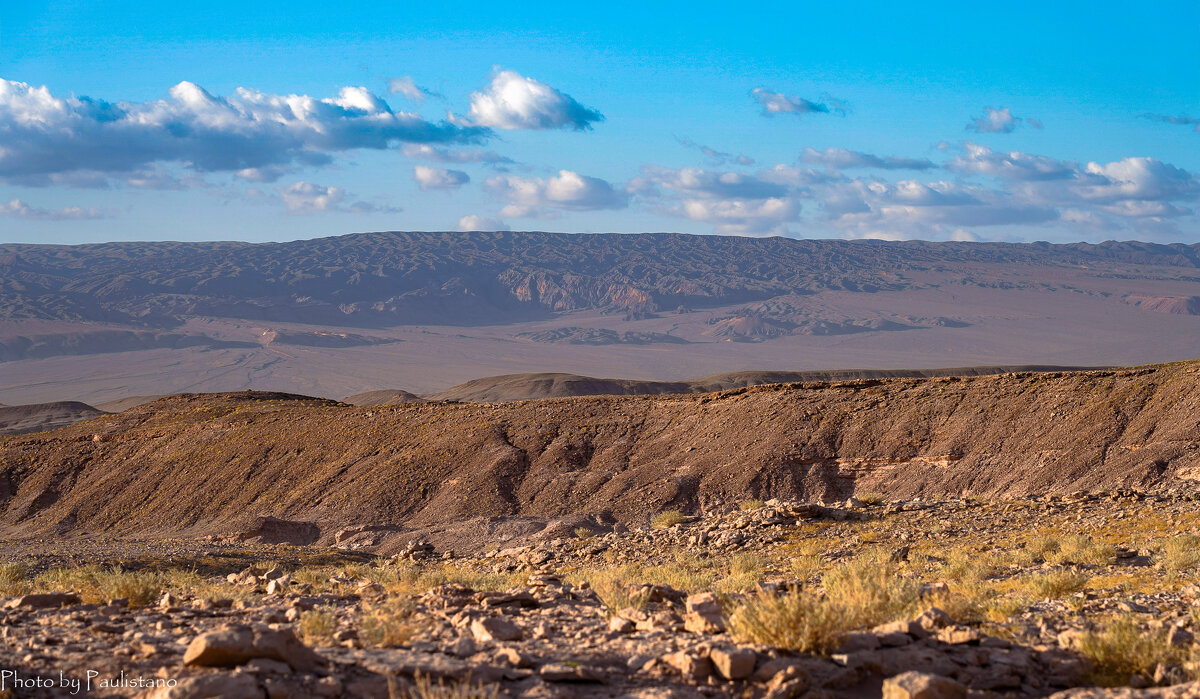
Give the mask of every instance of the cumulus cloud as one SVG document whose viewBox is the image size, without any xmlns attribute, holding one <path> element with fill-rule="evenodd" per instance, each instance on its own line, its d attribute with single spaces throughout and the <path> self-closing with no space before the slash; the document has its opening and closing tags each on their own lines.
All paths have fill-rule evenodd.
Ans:
<svg viewBox="0 0 1200 699">
<path fill-rule="evenodd" d="M 963 154 L 947 164 L 948 169 L 966 174 L 979 174 L 1002 177 L 1015 180 L 1054 180 L 1074 177 L 1077 171 L 1076 164 L 1045 157 L 1015 151 L 1007 152 L 996 152 L 988 147 L 969 142 L 963 145 Z"/>
<path fill-rule="evenodd" d="M 647 191 L 647 184 L 669 188 L 685 196 L 709 199 L 724 198 L 761 199 L 785 196 L 789 190 L 785 185 L 738 172 L 709 170 L 698 168 L 687 168 L 675 169 L 646 166 L 643 170 L 643 177 L 631 182 L 631 186 L 640 191 Z"/>
<path fill-rule="evenodd" d="M 406 75 L 404 76 L 391 78 L 388 82 L 389 93 L 394 94 L 399 94 L 412 101 L 418 104 L 422 103 L 426 99 L 432 97 L 441 97 L 437 93 L 417 85 L 411 76 Z"/>
<path fill-rule="evenodd" d="M 1058 218 L 1054 208 L 1024 202 L 1003 191 L 944 181 L 922 182 L 909 179 L 892 183 L 875 180 L 854 180 L 837 186 L 824 197 L 822 209 L 830 224 L 857 237 L 914 237 L 947 238 L 956 230 L 967 227 L 1044 223 Z"/>
<path fill-rule="evenodd" d="M 847 112 L 843 102 L 824 94 L 819 102 L 768 90 L 759 86 L 751 91 L 751 97 L 760 105 L 764 116 L 789 113 L 799 115 L 811 113 L 835 113 L 843 115 Z"/>
<path fill-rule="evenodd" d="M 401 209 L 360 201 L 349 202 L 347 193 L 343 188 L 325 186 L 309 182 L 300 181 L 278 188 L 279 197 L 290 212 L 298 214 L 306 214 L 326 212 L 361 213 L 393 213 Z"/>
<path fill-rule="evenodd" d="M 1037 128 L 1042 128 L 1041 122 L 1034 119 L 1023 118 L 1014 116 L 1009 108 L 998 108 L 986 107 L 984 115 L 975 118 L 966 125 L 965 129 L 982 133 L 1011 133 L 1023 122 Z"/>
<path fill-rule="evenodd" d="M 828 168 L 838 170 L 845 169 L 870 168 L 892 170 L 900 169 L 923 170 L 937 168 L 936 164 L 929 160 L 887 156 L 878 156 L 866 153 L 839 148 L 829 148 L 823 151 L 819 151 L 812 148 L 805 148 L 800 160 L 806 163 L 821 165 Z"/>
<path fill-rule="evenodd" d="M 509 202 L 500 212 L 502 216 L 513 217 L 542 216 L 549 209 L 577 211 L 626 208 L 629 202 L 629 194 L 615 188 L 603 179 L 581 175 L 567 170 L 561 170 L 556 176 L 545 178 L 528 178 L 510 175 L 493 176 L 484 183 L 487 190 L 505 199 Z"/>
<path fill-rule="evenodd" d="M 715 232 L 729 234 L 787 234 L 786 222 L 798 220 L 801 205 L 793 199 L 773 197 L 759 200 L 734 199 L 730 200 L 710 200 L 690 199 L 683 202 L 681 208 L 682 214 L 689 219 L 713 224 Z"/>
<path fill-rule="evenodd" d="M 506 231 L 511 229 L 506 222 L 500 219 L 471 214 L 461 217 L 458 222 L 458 230 L 463 232 L 482 231 Z"/>
<path fill-rule="evenodd" d="M 86 97 L 59 97 L 42 87 L 0 79 L 0 177 L 4 181 L 17 181 L 24 177 L 76 172 L 127 173 L 161 163 L 178 163 L 195 171 L 254 172 L 265 168 L 328 164 L 333 154 L 358 149 L 385 149 L 396 143 L 471 143 L 486 137 L 487 131 L 478 127 L 430 122 L 415 114 L 391 110 L 386 102 L 363 87 L 345 87 L 335 97 L 320 99 L 302 95 L 275 95 L 239 87 L 230 97 L 217 97 L 192 82 L 182 82 L 170 89 L 168 99 L 146 102 L 107 102 Z"/>
<path fill-rule="evenodd" d="M 50 209 L 34 207 L 19 199 L 12 199 L 6 204 L 0 205 L 0 216 L 5 216 L 33 220 L 53 221 L 98 219 L 112 217 L 112 213 L 94 208 L 72 207 L 64 207 L 57 209 Z"/>
<path fill-rule="evenodd" d="M 420 189 L 424 191 L 435 190 L 448 190 L 457 189 L 470 181 L 469 175 L 463 171 L 418 165 L 414 169 L 414 177 L 418 184 Z"/>
<path fill-rule="evenodd" d="M 515 163 L 512 159 L 500 155 L 494 151 L 476 148 L 451 149 L 432 146 L 428 144 L 406 144 L 401 148 L 404 155 L 411 158 L 434 162 L 462 164 L 469 163 L 479 163 L 493 165 Z"/>
<path fill-rule="evenodd" d="M 1104 164 L 1092 162 L 1087 164 L 1084 173 L 1092 177 L 1087 179 L 1075 189 L 1083 199 L 1112 204 L 1123 202 L 1165 202 L 1195 199 L 1200 193 L 1200 180 L 1192 173 L 1150 157 L 1132 157 Z"/>
<path fill-rule="evenodd" d="M 773 168 L 758 175 L 693 168 L 675 169 L 645 166 L 641 177 L 631 180 L 626 189 L 647 201 L 660 213 L 713 224 L 715 232 L 741 234 L 787 233 L 786 223 L 798 219 L 801 208 L 796 195 L 800 172 L 785 173 Z"/>
<path fill-rule="evenodd" d="M 254 168 L 244 168 L 235 172 L 234 176 L 239 179 L 250 182 L 267 183 L 274 182 L 284 176 L 294 172 L 295 168 L 284 166 L 265 166 Z"/>
<path fill-rule="evenodd" d="M 509 70 L 497 71 L 487 89 L 470 95 L 469 119 L 472 123 L 486 127 L 508 130 L 526 129 L 535 130 L 565 128 L 580 130 L 590 129 L 592 124 L 605 119 L 600 112 L 584 106 L 571 97 L 544 83 Z"/>
</svg>

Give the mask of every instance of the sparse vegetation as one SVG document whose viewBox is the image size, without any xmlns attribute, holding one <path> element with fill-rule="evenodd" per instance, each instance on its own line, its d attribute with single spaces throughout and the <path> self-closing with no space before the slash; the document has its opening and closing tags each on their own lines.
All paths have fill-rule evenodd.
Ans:
<svg viewBox="0 0 1200 699">
<path fill-rule="evenodd" d="M 28 571 L 24 564 L 16 562 L 0 563 L 0 595 L 16 595 L 23 594 L 29 588 Z"/>
<path fill-rule="evenodd" d="M 410 601 L 402 598 L 391 598 L 385 601 L 364 605 L 360 623 L 360 638 L 367 647 L 395 647 L 408 642 L 417 633 L 417 627 L 412 618 L 414 609 Z"/>
<path fill-rule="evenodd" d="M 741 511 L 752 511 L 760 509 L 765 506 L 765 502 L 760 499 L 747 499 L 739 502 L 738 506 Z"/>
<path fill-rule="evenodd" d="M 681 523 L 687 519 L 679 509 L 673 509 L 661 512 L 653 516 L 650 521 L 651 526 L 656 529 L 666 529 Z"/>
<path fill-rule="evenodd" d="M 1107 625 L 1102 630 L 1085 634 L 1081 640 L 1080 651 L 1093 662 L 1091 681 L 1104 686 L 1119 686 L 1127 684 L 1131 676 L 1137 675 L 1147 680 L 1153 679 L 1155 669 L 1160 663 L 1168 665 L 1182 662 L 1187 655 L 1179 648 L 1173 647 L 1167 642 L 1165 629 L 1144 630 L 1130 620 L 1118 619 Z"/>
<path fill-rule="evenodd" d="M 166 587 L 169 578 L 165 573 L 149 571 L 127 571 L 119 567 L 84 566 L 76 568 L 54 568 L 36 576 L 31 583 L 31 589 L 36 590 L 72 592 L 77 594 L 87 603 L 104 604 L 111 600 L 125 599 L 130 607 L 146 606 L 156 601 Z"/>
<path fill-rule="evenodd" d="M 299 618 L 298 630 L 300 638 L 307 644 L 311 646 L 329 646 L 333 640 L 333 636 L 337 629 L 336 617 L 332 609 L 325 607 L 319 607 L 302 613 Z"/>
<path fill-rule="evenodd" d="M 865 505 L 870 506 L 877 506 L 886 503 L 886 498 L 883 494 L 874 492 L 863 492 L 855 495 L 855 498 Z"/>
<path fill-rule="evenodd" d="M 849 616 L 853 626 L 872 626 L 909 615 L 916 610 L 920 597 L 920 581 L 900 574 L 894 565 L 864 556 L 830 569 L 822 578 L 823 587 L 829 600 L 841 606 Z"/>
<path fill-rule="evenodd" d="M 392 690 L 390 699 L 499 699 L 499 687 L 495 684 L 488 685 L 472 683 L 468 681 L 450 682 L 441 679 L 435 684 L 428 675 L 418 672 L 415 677 L 413 687 L 408 691 L 402 693 Z"/>
<path fill-rule="evenodd" d="M 827 654 L 836 651 L 855 624 L 853 614 L 839 604 L 810 593 L 794 591 L 784 595 L 757 594 L 743 601 L 729 617 L 729 629 L 732 636 L 740 642 L 765 644 L 801 652 Z"/>
<path fill-rule="evenodd" d="M 1200 536 L 1186 534 L 1173 537 L 1167 540 L 1162 546 L 1163 564 L 1168 572 L 1177 574 L 1200 566 Z"/>
<path fill-rule="evenodd" d="M 1026 578 L 1024 587 L 1035 597 L 1045 599 L 1058 599 L 1083 590 L 1088 582 L 1088 576 L 1068 569 L 1061 569 L 1042 574 L 1036 574 Z"/>
</svg>

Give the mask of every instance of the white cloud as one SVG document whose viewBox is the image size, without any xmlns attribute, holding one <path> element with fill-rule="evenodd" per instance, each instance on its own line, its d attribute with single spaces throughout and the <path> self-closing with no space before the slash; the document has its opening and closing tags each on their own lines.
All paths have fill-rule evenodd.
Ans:
<svg viewBox="0 0 1200 699">
<path fill-rule="evenodd" d="M 6 216 L 23 219 L 53 221 L 76 220 L 90 220 L 112 217 L 112 213 L 93 208 L 73 207 L 65 207 L 58 209 L 50 209 L 34 207 L 19 199 L 12 199 L 6 204 L 0 205 L 0 216 Z"/>
<path fill-rule="evenodd" d="M 458 230 L 463 232 L 482 231 L 506 231 L 511 229 L 503 220 L 477 215 L 468 215 L 460 218 L 458 222 Z"/>
<path fill-rule="evenodd" d="M 839 101 L 827 95 L 822 96 L 823 101 L 818 102 L 769 90 L 765 88 L 760 87 L 751 90 L 751 97 L 760 105 L 764 116 L 789 113 L 799 115 L 811 113 L 828 113 L 832 112 L 844 115 L 846 110 L 844 105 Z"/>
<path fill-rule="evenodd" d="M 546 178 L 527 178 L 510 175 L 495 176 L 488 179 L 485 184 L 487 190 L 509 201 L 500 214 L 510 217 L 524 217 L 545 215 L 545 209 L 578 210 L 621 209 L 628 206 L 629 194 L 616 189 L 609 183 L 601 179 L 582 175 L 568 170 L 561 170 L 557 176 Z"/>
<path fill-rule="evenodd" d="M 1085 169 L 1086 174 L 1099 177 L 1100 181 L 1090 181 L 1077 188 L 1081 197 L 1088 200 L 1110 203 L 1125 201 L 1163 201 L 1195 199 L 1200 193 L 1200 180 L 1193 173 L 1150 157 L 1132 157 L 1104 164 L 1089 162 Z"/>
<path fill-rule="evenodd" d="M 141 103 L 127 102 L 110 103 L 85 97 L 57 97 L 46 88 L 0 79 L 0 181 L 19 181 L 23 178 L 71 172 L 126 173 L 161 163 L 177 163 L 196 171 L 249 171 L 272 167 L 327 164 L 336 153 L 358 149 L 385 149 L 398 142 L 431 143 L 465 143 L 483 139 L 488 133 L 480 128 L 428 122 L 416 114 L 394 111 L 380 98 L 361 87 L 345 87 L 335 97 L 320 99 L 302 95 L 277 95 L 240 88 L 230 97 L 217 97 L 191 82 L 182 82 L 170 89 L 168 99 Z"/>
<path fill-rule="evenodd" d="M 279 197 L 290 212 L 298 214 L 306 214 L 326 212 L 361 213 L 393 213 L 401 210 L 397 208 L 373 204 L 363 201 L 355 201 L 347 204 L 348 194 L 343 188 L 325 186 L 309 182 L 300 181 L 278 188 Z"/>
<path fill-rule="evenodd" d="M 854 237 L 888 237 L 948 239 L 958 230 L 970 227 L 1043 223 L 1055 220 L 1058 214 L 1054 207 L 1027 202 L 1004 191 L 954 182 L 905 180 L 893 183 L 872 179 L 856 179 L 831 185 L 818 193 L 825 219 L 833 226 Z"/>
<path fill-rule="evenodd" d="M 438 97 L 438 94 L 416 84 L 411 76 L 406 75 L 404 76 L 392 78 L 388 81 L 389 93 L 394 94 L 399 94 L 412 101 L 419 104 L 429 97 Z"/>
<path fill-rule="evenodd" d="M 707 200 L 701 199 L 690 199 L 683 202 L 679 210 L 689 219 L 713 224 L 715 232 L 729 234 L 777 234 L 782 235 L 787 233 L 786 223 L 798 219 L 801 205 L 793 199 L 773 197 L 759 200 L 733 199 Z"/>
<path fill-rule="evenodd" d="M 450 149 L 437 147 L 426 144 L 406 144 L 401 148 L 404 155 L 411 158 L 434 162 L 462 164 L 467 163 L 500 164 L 511 164 L 516 162 L 491 150 L 486 150 L 478 148 Z"/>
<path fill-rule="evenodd" d="M 1066 179 L 1075 176 L 1077 169 L 1076 164 L 1045 157 L 1018 152 L 996 152 L 988 147 L 969 142 L 963 145 L 963 154 L 948 164 L 947 168 L 961 173 L 990 175 L 1015 180 L 1047 180 Z"/>
<path fill-rule="evenodd" d="M 757 175 L 692 168 L 673 169 L 647 166 L 643 168 L 642 176 L 630 181 L 627 190 L 652 204 L 659 213 L 710 223 L 717 233 L 755 234 L 786 234 L 786 223 L 798 219 L 801 207 L 796 197 L 796 183 L 788 179 L 800 180 L 800 171 L 786 173 L 773 169 Z"/>
<path fill-rule="evenodd" d="M 414 167 L 414 177 L 421 190 L 427 191 L 432 190 L 445 190 L 456 189 L 469 182 L 471 177 L 463 171 L 418 165 Z"/>
<path fill-rule="evenodd" d="M 471 93 L 469 112 L 470 120 L 477 125 L 507 130 L 526 129 L 534 130 L 562 128 L 589 129 L 593 123 L 605 119 L 600 112 L 583 106 L 573 98 L 537 80 L 525 77 L 513 71 L 497 71 L 485 91 Z"/>
<path fill-rule="evenodd" d="M 642 180 L 635 180 L 634 188 L 642 188 L 647 183 L 673 190 L 684 196 L 704 198 L 728 198 L 761 199 L 782 197 L 788 194 L 788 187 L 782 184 L 765 180 L 753 175 L 730 171 L 718 171 L 695 168 L 674 169 L 654 167 L 644 167 Z"/>
<path fill-rule="evenodd" d="M 986 107 L 984 115 L 975 118 L 967 124 L 966 129 L 982 133 L 1012 133 L 1023 121 L 1036 128 L 1042 128 L 1041 122 L 1035 119 L 1026 119 L 1014 116 L 1009 108 L 998 108 Z"/>
<path fill-rule="evenodd" d="M 284 166 L 264 166 L 253 168 L 245 168 L 237 171 L 233 174 L 236 178 L 251 182 L 267 183 L 276 181 L 283 176 L 289 174 L 295 170 L 295 168 Z"/>
<path fill-rule="evenodd" d="M 898 169 L 926 170 L 936 168 L 936 164 L 927 159 L 918 159 L 888 156 L 881 156 L 839 148 L 829 148 L 823 151 L 819 151 L 812 148 L 805 148 L 800 160 L 806 163 L 821 165 L 831 169 L 843 169 L 870 168 L 891 170 Z"/>
</svg>

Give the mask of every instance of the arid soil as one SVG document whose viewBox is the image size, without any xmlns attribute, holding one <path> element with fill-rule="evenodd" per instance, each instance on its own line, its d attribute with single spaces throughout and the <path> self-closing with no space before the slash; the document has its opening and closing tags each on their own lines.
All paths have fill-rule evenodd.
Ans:
<svg viewBox="0 0 1200 699">
<path fill-rule="evenodd" d="M 1193 488 L 1200 470 L 1200 364 L 1177 364 L 1121 370 L 775 385 L 699 395 L 589 397 L 503 403 L 413 403 L 365 408 L 284 394 L 248 393 L 171 397 L 57 431 L 0 438 L 0 521 L 9 535 L 226 533 L 261 516 L 314 522 L 322 542 L 349 525 L 431 530 L 482 517 L 470 527 L 485 538 L 488 518 L 528 517 L 543 523 L 579 516 L 637 526 L 665 507 L 689 512 L 750 497 L 835 501 L 866 491 L 893 497 L 1009 496 L 1119 487 L 1168 491 Z"/>
<path fill-rule="evenodd" d="M 370 557 L 371 546 L 349 531 L 335 548 L 184 542 L 141 543 L 108 544 L 106 561 L 125 568 L 51 568 L 6 549 L 10 563 L 0 566 L 0 592 L 8 596 L 0 613 L 0 668 L 14 669 L 23 681 L 77 679 L 82 686 L 22 689 L 13 696 L 275 697 L 875 697 L 1191 697 L 1199 691 L 1200 555 L 1195 494 L 1158 496 L 1128 490 L 1023 499 L 855 500 L 827 506 L 785 501 L 745 501 L 687 517 L 665 510 L 651 526 L 605 532 L 583 526 L 562 537 L 464 555 L 414 538 L 396 556 Z M 801 615 L 787 614 L 788 605 L 809 605 Z"/>
</svg>

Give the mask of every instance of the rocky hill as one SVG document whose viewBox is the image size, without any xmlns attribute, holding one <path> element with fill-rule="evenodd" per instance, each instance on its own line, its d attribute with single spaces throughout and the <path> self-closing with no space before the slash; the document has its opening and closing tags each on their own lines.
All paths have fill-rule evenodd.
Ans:
<svg viewBox="0 0 1200 699">
<path fill-rule="evenodd" d="M 1015 495 L 1128 486 L 1151 489 L 1192 488 L 1200 476 L 1200 363 L 1183 363 L 1135 369 L 934 378 L 875 379 L 762 386 L 700 395 L 586 397 L 502 403 L 411 403 L 366 407 L 285 394 L 252 393 L 174 396 L 52 432 L 0 438 L 0 519 L 9 535 L 85 532 L 131 535 L 223 532 L 259 515 L 316 522 L 322 537 L 349 525 L 425 527 L 476 517 L 557 517 L 585 512 L 637 523 L 668 507 L 692 511 L 716 503 L 759 497 L 835 500 L 868 491 L 899 497 L 970 494 Z"/>
<path fill-rule="evenodd" d="M 25 433 L 46 431 L 103 416 L 105 412 L 84 403 L 71 401 L 15 406 L 0 406 L 0 435 Z"/>
<path fill-rule="evenodd" d="M 420 396 L 399 390 L 369 392 L 346 397 L 345 402 L 357 405 L 373 405 L 404 401 L 397 398 L 449 401 L 495 402 L 596 395 L 650 395 L 707 393 L 767 384 L 889 378 L 911 378 L 949 376 L 979 376 L 999 373 L 1061 371 L 1071 367 L 1032 366 L 973 367 L 915 370 L 859 369 L 813 371 L 741 371 L 682 381 L 657 381 L 597 378 L 567 373 L 531 373 L 494 376 L 471 380 L 442 391 Z"/>
</svg>

